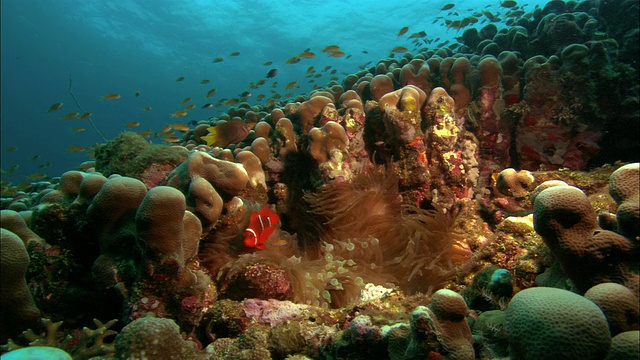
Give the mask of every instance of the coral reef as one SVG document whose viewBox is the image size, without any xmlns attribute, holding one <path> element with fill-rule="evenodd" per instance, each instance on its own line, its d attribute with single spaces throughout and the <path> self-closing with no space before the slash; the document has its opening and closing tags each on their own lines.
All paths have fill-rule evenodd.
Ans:
<svg viewBox="0 0 640 360">
<path fill-rule="evenodd" d="M 569 353 L 588 359 L 637 354 L 639 279 L 638 136 L 637 77 L 637 20 L 620 20 L 625 12 L 637 11 L 637 2 L 623 1 L 618 8 L 611 1 L 581 1 L 552 1 L 528 15 L 510 13 L 507 28 L 495 26 L 500 19 L 487 9 L 481 13 L 492 22 L 478 29 L 449 20 L 448 27 L 464 30 L 457 46 L 421 49 L 385 59 L 310 93 L 254 106 L 242 101 L 222 114 L 190 124 L 172 146 L 151 144 L 139 134 L 126 132 L 95 148 L 95 161 L 50 180 L 2 189 L 2 309 L 1 335 L 5 353 L 30 345 L 58 347 L 74 357 L 237 359 L 369 358 L 400 359 L 549 358 Z M 224 126 L 240 126 L 239 133 L 224 139 L 213 139 Z M 104 324 L 94 319 L 117 319 Z"/>
</svg>

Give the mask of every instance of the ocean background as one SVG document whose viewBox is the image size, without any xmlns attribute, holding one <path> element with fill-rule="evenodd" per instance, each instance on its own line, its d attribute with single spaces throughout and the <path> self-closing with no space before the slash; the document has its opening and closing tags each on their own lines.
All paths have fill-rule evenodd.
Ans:
<svg viewBox="0 0 640 360">
<path fill-rule="evenodd" d="M 356 1 L 311 1 L 117 0 L 1 0 L 1 166 L 4 171 L 14 168 L 14 172 L 2 174 L 2 179 L 17 184 L 31 181 L 28 176 L 37 172 L 53 178 L 91 159 L 87 153 L 66 150 L 71 146 L 89 147 L 104 141 L 85 119 L 60 120 L 69 112 L 80 112 L 69 92 L 69 79 L 73 79 L 71 90 L 84 110 L 93 114 L 91 118 L 108 141 L 123 131 L 161 130 L 168 123 L 197 121 L 222 114 L 228 107 L 223 106 L 201 109 L 206 102 L 215 104 L 222 98 L 233 98 L 248 90 L 254 94 L 246 101 L 252 105 L 264 104 L 274 93 L 308 94 L 315 84 L 323 88 L 336 75 L 338 84 L 345 77 L 390 56 L 391 49 L 403 45 L 411 51 L 418 48 L 408 35 L 425 30 L 429 43 L 419 46 L 433 48 L 445 41 L 454 42 L 464 31 L 446 27 L 445 20 L 461 19 L 479 11 L 488 10 L 498 16 L 508 11 L 498 0 L 453 2 L 445 0 L 408 2 L 364 0 Z M 185 107 L 180 103 L 189 96 L 196 107 L 184 117 L 173 119 L 170 114 Z M 316 54 L 315 58 L 302 60 L 295 64 L 285 64 L 286 60 L 308 49 Z M 331 57 L 320 50 L 333 43 L 346 53 L 343 57 Z M 257 89 L 249 89 L 249 84 L 264 79 L 272 67 L 280 72 Z M 547 1 L 522 1 L 519 8 L 527 12 Z M 101 100 L 101 96 L 118 92 L 122 97 L 117 100 Z M 64 102 L 63 107 L 49 114 L 45 111 L 56 102 Z M 313 65 L 320 78 L 307 77 L 307 71 Z M 133 121 L 141 122 L 139 127 L 129 130 L 125 125 Z M 284 86 L 296 80 L 299 86 L 285 91 Z M 204 97 L 213 87 L 218 91 L 210 99 Z M 406 25 L 410 29 L 402 36 L 396 35 Z M 488 20 L 484 18 L 474 27 L 481 28 Z M 452 10 L 441 10 L 445 5 L 454 3 Z M 71 131 L 76 127 L 86 128 L 83 132 Z M 158 138 L 149 138 L 155 144 L 163 141 Z M 257 94 L 265 94 L 265 99 L 257 100 Z M 217 57 L 223 57 L 222 62 L 212 62 Z M 209 84 L 200 84 L 203 79 L 211 80 Z M 151 111 L 142 111 L 145 106 L 151 106 Z M 495 25 L 505 27 L 504 21 Z"/>
</svg>

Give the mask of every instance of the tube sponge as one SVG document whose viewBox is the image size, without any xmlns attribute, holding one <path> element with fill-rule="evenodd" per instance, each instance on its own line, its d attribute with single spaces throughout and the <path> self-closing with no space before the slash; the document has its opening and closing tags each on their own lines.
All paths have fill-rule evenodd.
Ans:
<svg viewBox="0 0 640 360">
<path fill-rule="evenodd" d="M 17 235 L 10 231 L 2 228 L 0 240 L 0 272 L 2 275 L 2 285 L 0 288 L 0 308 L 2 308 L 2 315 L 0 323 L 0 339 L 3 343 L 8 337 L 21 330 L 23 330 L 40 318 L 40 311 L 36 306 L 30 293 L 26 283 L 25 276 L 30 260 L 23 241 Z"/>
</svg>

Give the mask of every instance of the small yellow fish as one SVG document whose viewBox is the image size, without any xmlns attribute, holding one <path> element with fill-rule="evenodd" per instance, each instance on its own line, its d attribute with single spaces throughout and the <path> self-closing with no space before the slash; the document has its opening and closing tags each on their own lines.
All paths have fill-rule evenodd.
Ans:
<svg viewBox="0 0 640 360">
<path fill-rule="evenodd" d="M 330 53 L 330 57 L 341 57 L 345 55 L 345 53 L 341 51 L 335 51 Z"/>
<path fill-rule="evenodd" d="M 112 93 L 110 94 L 104 95 L 100 98 L 103 100 L 113 100 L 120 99 L 121 97 L 121 95 L 117 93 Z"/>
<path fill-rule="evenodd" d="M 214 146 L 225 147 L 233 143 L 238 143 L 245 139 L 249 134 L 251 129 L 250 125 L 241 120 L 232 120 L 230 121 L 220 123 L 212 127 L 206 128 L 209 132 L 206 136 L 202 136 L 201 139 L 205 141 L 208 146 Z"/>
<path fill-rule="evenodd" d="M 197 106 L 194 104 L 192 104 L 188 106 L 184 109 L 188 111 L 193 109 Z"/>
<path fill-rule="evenodd" d="M 297 85 L 298 85 L 298 82 L 297 81 L 293 81 L 291 82 L 285 86 L 284 90 L 287 90 L 291 89 Z"/>
<path fill-rule="evenodd" d="M 186 78 L 183 76 L 181 76 L 177 78 L 176 81 L 176 82 L 180 82 L 184 80 Z"/>
<path fill-rule="evenodd" d="M 236 56 L 240 55 L 240 52 L 236 51 L 229 54 L 231 56 Z"/>
<path fill-rule="evenodd" d="M 449 3 L 445 5 L 441 8 L 441 12 L 442 11 L 448 10 L 454 7 L 455 5 L 455 3 Z"/>
<path fill-rule="evenodd" d="M 315 53 L 308 51 L 306 51 L 299 54 L 298 57 L 308 59 L 314 58 L 316 56 Z"/>
<path fill-rule="evenodd" d="M 71 146 L 67 147 L 67 150 L 71 152 L 83 152 L 85 149 L 83 147 L 79 146 Z"/>
<path fill-rule="evenodd" d="M 74 132 L 84 132 L 85 130 L 85 128 L 81 127 L 75 127 L 70 129 Z"/>
<path fill-rule="evenodd" d="M 200 84 L 208 84 L 210 81 L 211 80 L 205 79 L 204 79 L 200 81 Z"/>
<path fill-rule="evenodd" d="M 37 160 L 42 156 L 38 155 L 35 155 L 31 157 L 31 160 L 35 161 L 36 160 Z"/>
<path fill-rule="evenodd" d="M 182 138 L 174 136 L 168 136 L 170 137 L 165 137 L 164 136 L 163 141 L 171 143 L 176 143 L 182 141 Z"/>
<path fill-rule="evenodd" d="M 181 103 L 181 105 L 184 105 L 188 103 L 193 99 L 191 98 L 185 98 Z"/>
<path fill-rule="evenodd" d="M 140 95 L 140 91 L 136 91 L 135 94 L 136 97 L 139 97 Z"/>
<path fill-rule="evenodd" d="M 300 61 L 300 57 L 299 57 L 295 56 L 297 57 L 292 57 L 286 60 L 285 63 L 286 64 L 294 64 L 299 62 Z"/>
<path fill-rule="evenodd" d="M 19 148 L 15 147 L 6 147 L 4 150 L 4 152 L 13 152 L 17 150 Z"/>
<path fill-rule="evenodd" d="M 212 96 L 216 93 L 217 89 L 215 88 L 213 89 L 212 89 L 207 93 L 206 98 L 208 98 Z"/>
<path fill-rule="evenodd" d="M 392 52 L 403 53 L 408 51 L 409 50 L 405 47 L 401 46 L 397 46 L 390 51 Z"/>
<path fill-rule="evenodd" d="M 134 128 L 139 126 L 140 124 L 141 123 L 137 121 L 133 121 L 126 124 L 127 129 L 128 128 Z"/>
<path fill-rule="evenodd" d="M 426 36 L 427 35 L 425 31 L 419 31 L 421 32 L 414 33 L 409 36 L 409 39 L 417 38 L 421 38 Z"/>
<path fill-rule="evenodd" d="M 222 57 L 218 57 L 212 60 L 213 63 L 222 62 L 224 59 Z"/>
<path fill-rule="evenodd" d="M 92 116 L 92 113 L 91 112 L 87 112 L 83 114 L 82 114 L 79 119 L 82 120 Z"/>
<path fill-rule="evenodd" d="M 68 120 L 76 118 L 79 114 L 78 112 L 72 112 L 60 119 L 64 120 Z"/>
<path fill-rule="evenodd" d="M 409 29 L 409 28 L 410 27 L 406 26 L 402 28 L 401 28 L 398 33 L 397 36 L 400 36 L 406 33 Z"/>
<path fill-rule="evenodd" d="M 39 163 L 38 168 L 47 168 L 51 166 L 51 162 L 45 162 L 47 163 L 40 164 Z"/>
<path fill-rule="evenodd" d="M 187 115 L 187 111 L 183 110 L 178 110 L 171 114 L 171 117 L 182 117 Z"/>
<path fill-rule="evenodd" d="M 183 132 L 189 131 L 190 129 L 188 125 L 180 123 L 169 124 L 170 127 L 176 130 Z"/>
<path fill-rule="evenodd" d="M 322 53 L 329 53 L 333 52 L 340 51 L 340 47 L 336 45 L 327 45 L 322 51 Z"/>
<path fill-rule="evenodd" d="M 171 125 L 167 125 L 159 132 L 163 133 L 167 133 L 172 129 Z"/>
<path fill-rule="evenodd" d="M 58 109 L 63 106 L 63 103 L 61 101 L 50 106 L 46 112 L 52 112 Z"/>
<path fill-rule="evenodd" d="M 307 70 L 306 72 L 309 73 L 316 71 L 315 70 L 314 66 L 310 66 Z"/>
<path fill-rule="evenodd" d="M 152 110 L 151 106 L 147 106 L 143 108 L 143 111 L 146 111 L 144 112 Z"/>
<path fill-rule="evenodd" d="M 240 102 L 240 100 L 236 98 L 232 98 L 227 100 L 222 104 L 228 106 L 234 105 Z"/>
<path fill-rule="evenodd" d="M 149 138 L 151 135 L 151 130 L 147 129 L 147 130 L 136 132 L 144 138 Z"/>
<path fill-rule="evenodd" d="M 271 61 L 266 61 L 268 62 L 264 62 L 263 65 L 268 66 L 273 64 L 273 62 Z"/>
<path fill-rule="evenodd" d="M 34 173 L 27 176 L 26 177 L 31 180 L 36 180 L 43 179 L 47 177 L 46 174 L 40 173 Z"/>
</svg>

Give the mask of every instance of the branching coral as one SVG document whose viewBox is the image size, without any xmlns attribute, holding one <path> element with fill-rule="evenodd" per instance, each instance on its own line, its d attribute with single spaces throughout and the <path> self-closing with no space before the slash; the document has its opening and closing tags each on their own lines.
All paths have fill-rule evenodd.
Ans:
<svg viewBox="0 0 640 360">
<path fill-rule="evenodd" d="M 84 327 L 80 333 L 68 333 L 60 338 L 61 327 L 64 321 L 54 322 L 44 317 L 41 321 L 45 328 L 45 332 L 37 335 L 31 328 L 23 332 L 23 337 L 29 341 L 29 346 L 43 346 L 60 348 L 64 350 L 72 356 L 74 360 L 80 360 L 89 359 L 98 356 L 113 356 L 114 352 L 114 343 L 104 341 L 111 336 L 118 333 L 110 328 L 118 321 L 114 319 L 106 323 L 104 323 L 94 318 L 95 329 Z M 7 345 L 2 346 L 2 349 L 10 351 L 23 348 L 10 339 Z"/>
</svg>

